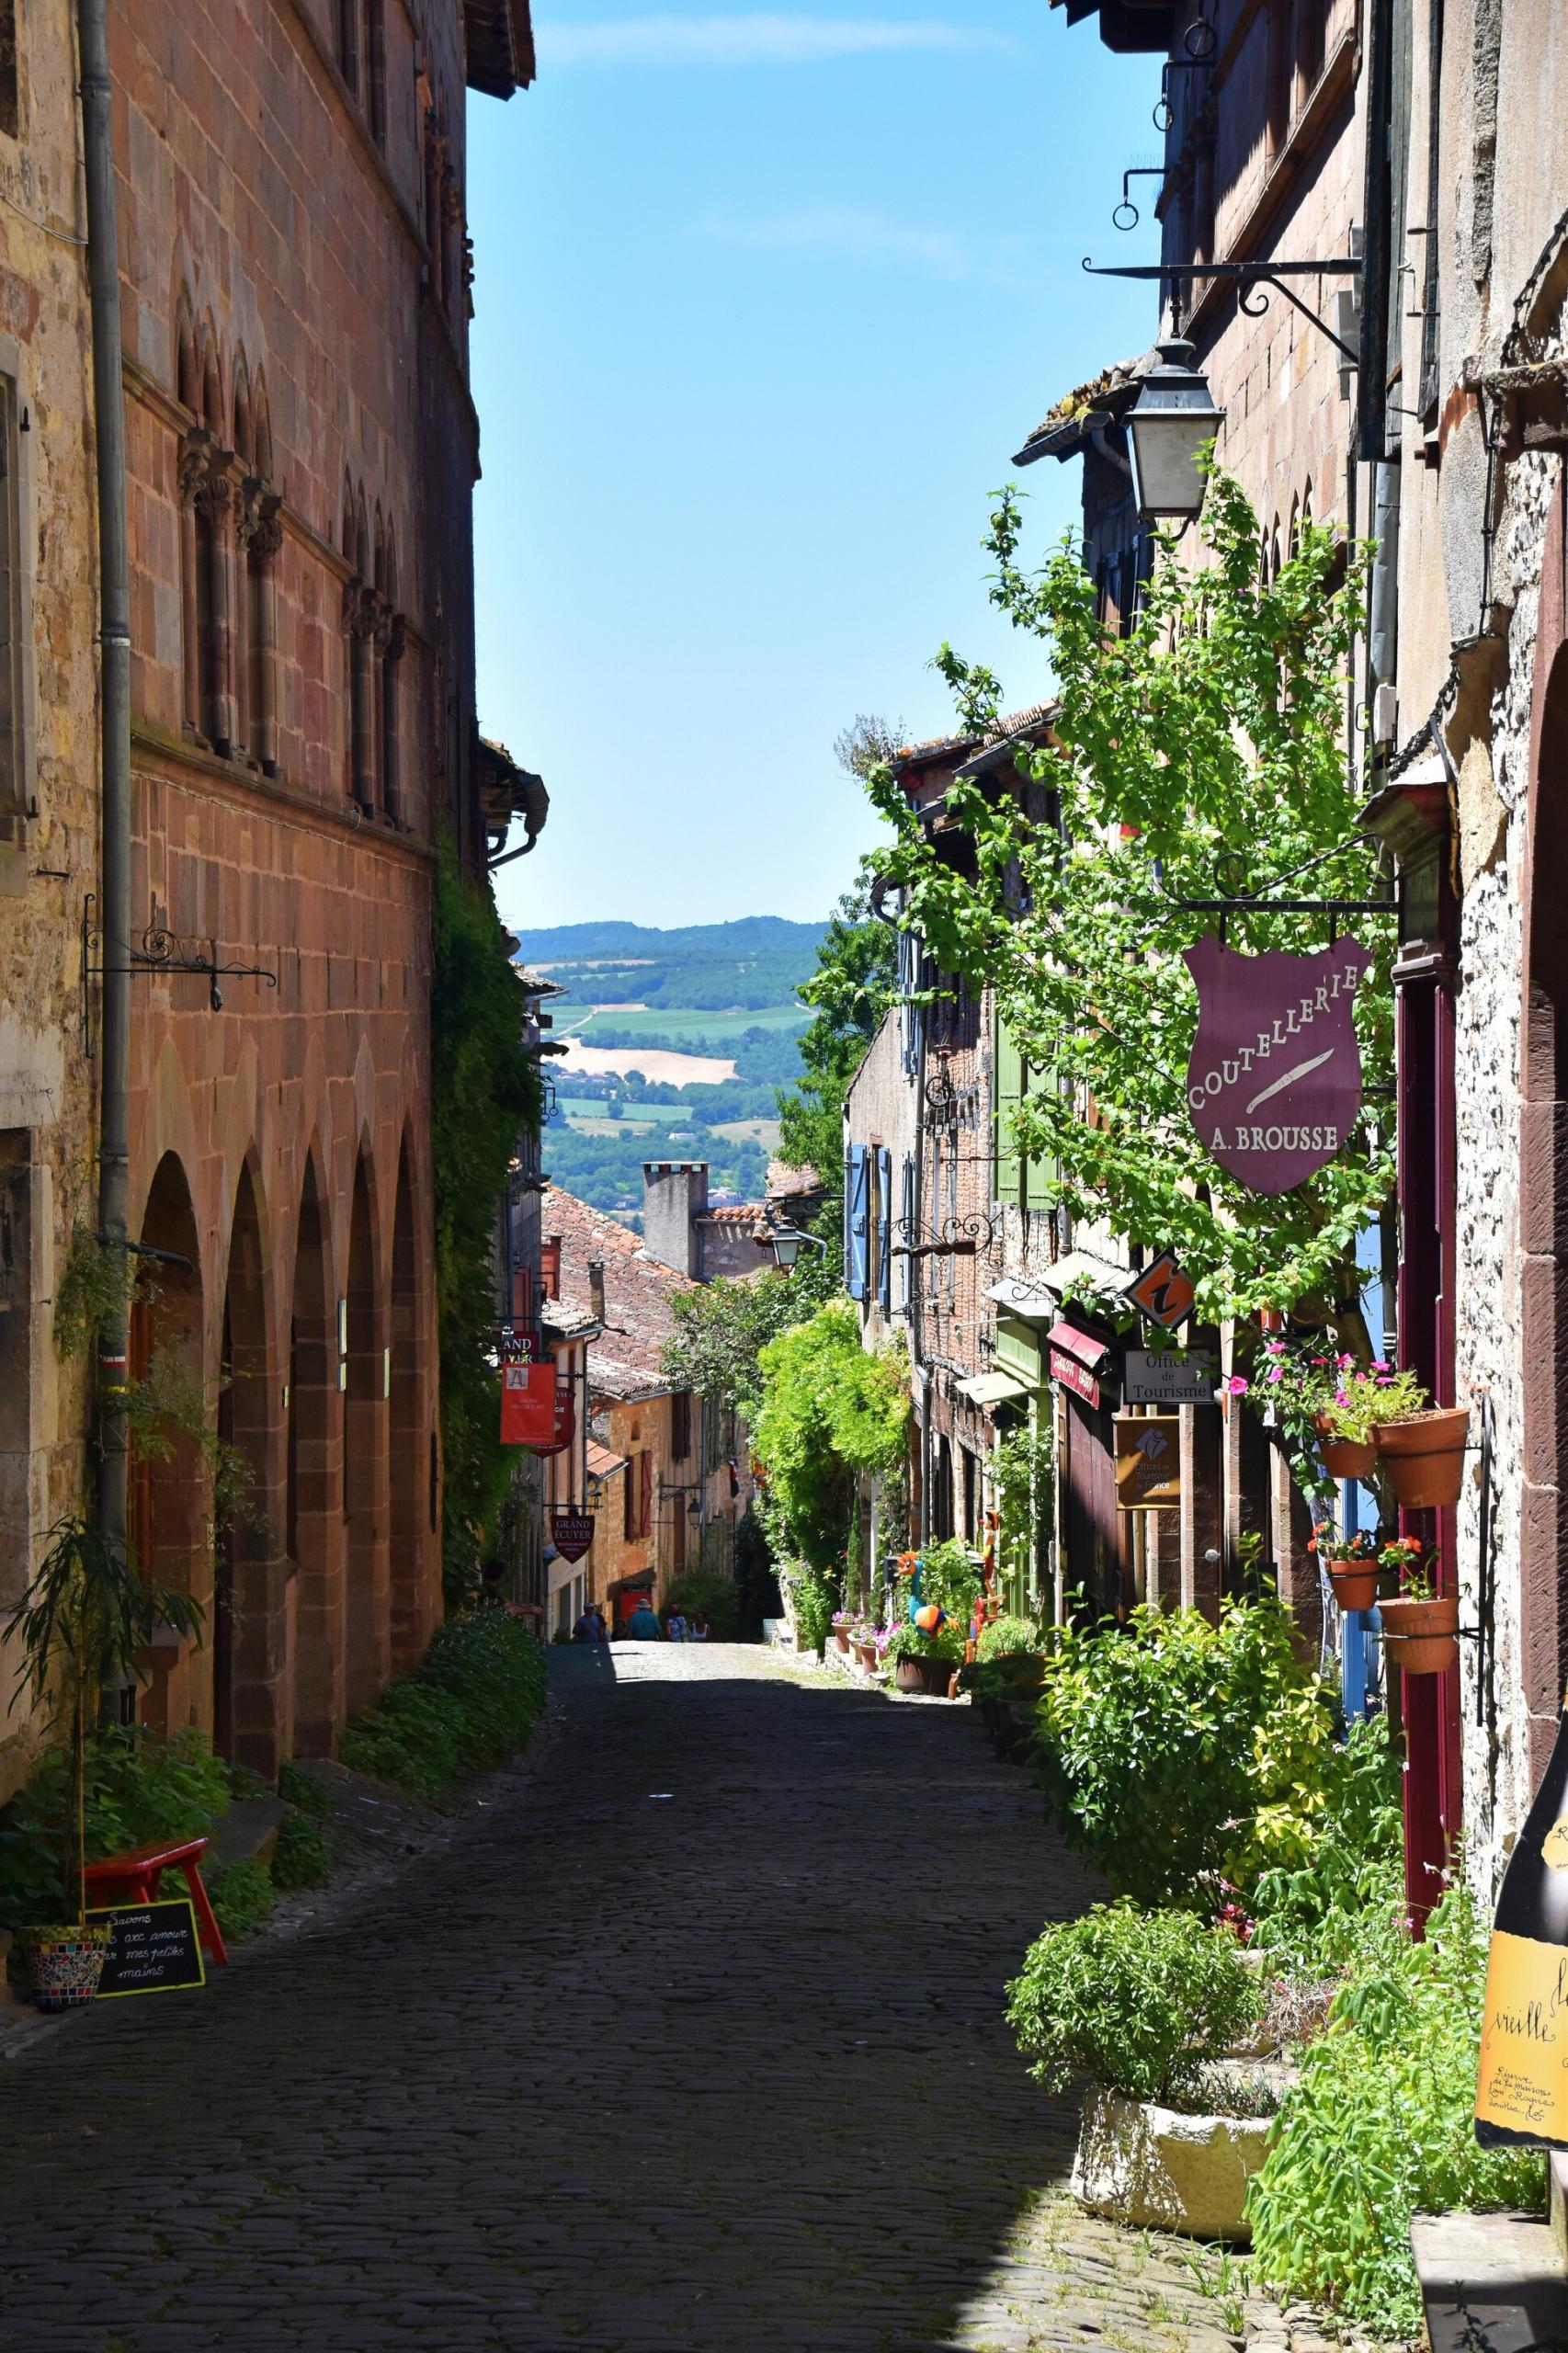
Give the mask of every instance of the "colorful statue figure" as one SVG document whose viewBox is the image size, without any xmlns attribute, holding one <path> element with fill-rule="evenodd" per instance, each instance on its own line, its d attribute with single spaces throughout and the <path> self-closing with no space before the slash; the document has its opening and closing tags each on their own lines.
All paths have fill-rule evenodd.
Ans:
<svg viewBox="0 0 1568 2353">
<path fill-rule="evenodd" d="M 938 1604 L 924 1602 L 922 1596 L 924 1560 L 919 1559 L 915 1568 L 908 1608 L 911 1622 L 925 1635 L 934 1635 L 947 1621 L 947 1613 Z"/>
</svg>

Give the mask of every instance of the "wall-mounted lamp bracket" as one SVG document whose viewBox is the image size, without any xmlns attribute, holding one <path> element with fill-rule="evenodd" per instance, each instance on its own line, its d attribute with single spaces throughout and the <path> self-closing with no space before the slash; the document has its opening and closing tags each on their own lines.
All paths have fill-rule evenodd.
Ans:
<svg viewBox="0 0 1568 2353">
<path fill-rule="evenodd" d="M 1364 265 L 1360 256 L 1345 256 L 1321 261 L 1096 266 L 1086 256 L 1081 265 L 1086 273 L 1150 281 L 1168 280 L 1176 285 L 1204 281 L 1228 283 L 1235 288 L 1239 308 L 1251 317 L 1262 316 L 1267 312 L 1269 290 L 1278 291 L 1322 332 L 1350 365 L 1359 367 L 1360 352 L 1341 338 L 1326 322 L 1285 282 L 1288 278 L 1323 278 L 1361 275 Z"/>
</svg>

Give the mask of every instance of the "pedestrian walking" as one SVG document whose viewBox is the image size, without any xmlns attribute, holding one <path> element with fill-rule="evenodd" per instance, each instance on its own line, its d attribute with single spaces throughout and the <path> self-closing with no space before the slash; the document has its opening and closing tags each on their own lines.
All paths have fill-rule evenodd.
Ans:
<svg viewBox="0 0 1568 2353">
<path fill-rule="evenodd" d="M 688 1631 L 687 1620 L 677 1606 L 669 1612 L 666 1619 L 665 1629 L 667 1639 L 673 1642 L 686 1642 Z"/>
<path fill-rule="evenodd" d="M 687 1640 L 691 1642 L 707 1642 L 710 1638 L 710 1633 L 705 1618 L 701 1612 L 695 1612 L 688 1627 Z"/>
<path fill-rule="evenodd" d="M 647 1597 L 643 1596 L 627 1620 L 624 1630 L 625 1638 L 635 1641 L 655 1641 L 663 1639 L 663 1630 Z"/>
<path fill-rule="evenodd" d="M 573 1628 L 573 1639 L 574 1643 L 599 1643 L 608 1640 L 605 1622 L 597 1604 L 588 1603 Z"/>
</svg>

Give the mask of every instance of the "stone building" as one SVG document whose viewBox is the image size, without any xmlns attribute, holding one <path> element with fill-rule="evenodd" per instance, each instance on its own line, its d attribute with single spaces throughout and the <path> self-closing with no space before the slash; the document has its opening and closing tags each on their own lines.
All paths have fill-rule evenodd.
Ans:
<svg viewBox="0 0 1568 2353">
<path fill-rule="evenodd" d="M 721 1404 L 674 1387 L 663 1366 L 664 1349 L 676 1329 L 672 1300 L 697 1288 L 693 1278 L 657 1257 L 648 1239 L 554 1186 L 543 1197 L 544 1255 L 556 1296 L 545 1308 L 546 1330 L 563 1371 L 570 1345 L 586 1340 L 582 1456 L 553 1458 L 551 1507 L 584 1506 L 597 1513 L 592 1546 L 579 1563 L 553 1563 L 550 1571 L 551 1631 L 592 1598 L 617 1627 L 643 1597 L 659 1606 L 673 1579 L 698 1568 L 733 1576 L 735 1530 L 750 1499 L 751 1481 L 737 1418 Z"/>
<path fill-rule="evenodd" d="M 1402 1208 L 1430 1244 L 1401 1277 L 1412 1314 L 1424 1310 L 1436 1393 L 1471 1409 L 1470 1471 L 1443 1539 L 1457 1566 L 1465 1642 L 1445 1827 L 1463 1817 L 1469 1868 L 1486 1894 L 1518 1827 L 1555 1734 L 1568 1665 L 1568 1521 L 1561 1449 L 1568 1362 L 1565 1064 L 1568 707 L 1568 176 L 1559 129 L 1568 99 L 1568 51 L 1561 12 L 1541 0 L 1449 0 L 1443 11 L 1373 11 L 1385 55 L 1381 103 L 1392 167 L 1381 191 L 1387 271 L 1375 290 L 1391 392 L 1369 422 L 1397 494 L 1400 533 L 1389 558 L 1391 756 L 1370 813 L 1396 853 L 1402 876 L 1401 1031 Z"/>
<path fill-rule="evenodd" d="M 30 1583 L 43 1529 L 83 1505 L 90 1474 L 85 1449 L 87 1351 L 61 1356 L 51 1313 L 75 1229 L 96 1225 L 95 1074 L 86 1052 L 81 925 L 85 894 L 93 889 L 97 851 L 99 752 L 90 327 L 83 259 L 82 147 L 76 94 L 75 10 L 70 0 L 0 6 L 0 1616 L 7 1615 Z M 15 1661 L 0 1645 L 0 1800 L 25 1774 L 33 1742 L 25 1703 L 9 1714 Z"/>
<path fill-rule="evenodd" d="M 440 1510 L 428 1096 L 430 920 L 439 847 L 472 873 L 485 859 L 474 706 L 471 498 L 479 429 L 468 382 L 469 256 L 462 221 L 467 92 L 506 97 L 532 76 L 527 0 L 435 0 L 413 16 L 373 0 L 240 0 L 214 16 L 161 0 L 121 0 L 112 13 L 133 603 L 133 936 L 143 941 L 132 1023 L 132 1235 L 171 1256 L 133 1336 L 133 1372 L 165 1367 L 216 1402 L 220 1435 L 249 1472 L 249 1506 L 212 1547 L 201 1461 L 187 1450 L 159 1476 L 132 1476 L 132 1533 L 141 1557 L 210 1605 L 204 1647 L 158 1657 L 151 1720 L 210 1728 L 220 1747 L 267 1772 L 290 1752 L 329 1752 L 345 1718 L 417 1656 L 438 1614 Z M 92 875 L 84 843 L 69 913 L 74 924 Z M 182 968 L 201 959 L 233 971 L 215 984 Z"/>
</svg>

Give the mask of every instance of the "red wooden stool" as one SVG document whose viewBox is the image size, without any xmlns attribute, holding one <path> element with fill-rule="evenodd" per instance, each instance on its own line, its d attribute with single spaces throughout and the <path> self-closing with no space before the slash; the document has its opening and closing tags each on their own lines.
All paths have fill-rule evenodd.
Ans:
<svg viewBox="0 0 1568 2353">
<path fill-rule="evenodd" d="M 163 1871 L 177 1868 L 184 1875 L 197 1918 L 200 1941 L 216 1963 L 226 1964 L 226 1949 L 199 1871 L 200 1859 L 209 1842 L 205 1836 L 191 1840 L 153 1844 L 87 1863 L 84 1872 L 88 1897 L 101 1908 L 119 1903 L 149 1904 L 157 1899 Z"/>
</svg>

